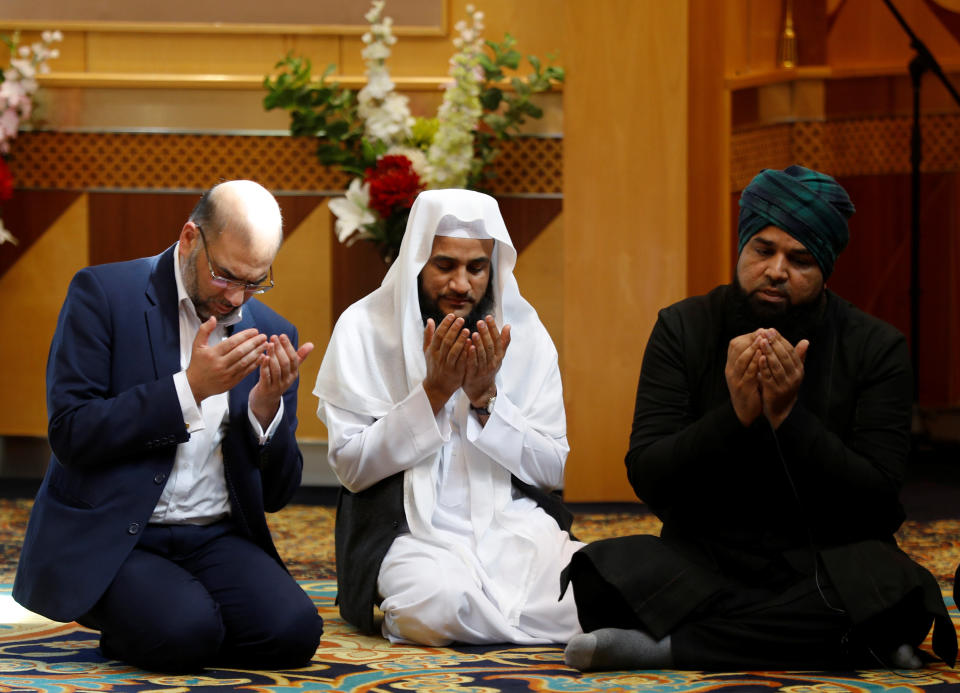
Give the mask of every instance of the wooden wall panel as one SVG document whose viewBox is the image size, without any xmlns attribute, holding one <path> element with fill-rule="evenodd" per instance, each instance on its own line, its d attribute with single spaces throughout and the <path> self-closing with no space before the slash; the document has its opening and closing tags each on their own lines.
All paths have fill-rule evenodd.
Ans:
<svg viewBox="0 0 960 693">
<path fill-rule="evenodd" d="M 2 224 L 17 240 L 16 244 L 8 243 L 0 244 L 0 277 L 16 263 L 19 257 L 23 255 L 77 199 L 80 192 L 50 190 L 44 191 L 24 191 L 18 190 L 11 200 L 4 202 L 2 208 Z"/>
<path fill-rule="evenodd" d="M 326 198 L 319 195 L 281 195 L 276 198 L 282 214 L 284 234 L 286 239 L 296 232 L 307 219 L 315 213 L 318 207 L 325 206 Z"/>
<path fill-rule="evenodd" d="M 796 37 L 797 65 L 822 65 L 827 63 L 827 49 L 826 42 L 828 30 L 828 10 L 826 0 L 803 0 L 799 2 L 793 2 L 794 23 Z"/>
<path fill-rule="evenodd" d="M 743 75 L 770 70 L 776 66 L 778 39 L 782 28 L 783 6 L 781 1 L 759 0 L 727 0 L 718 4 L 723 5 L 727 20 L 724 24 L 711 26 L 707 21 L 705 30 L 717 33 L 723 32 L 725 48 L 717 51 L 718 62 L 723 64 L 728 75 Z M 692 14 L 692 21 L 697 22 L 705 21 L 700 17 Z"/>
<path fill-rule="evenodd" d="M 382 260 L 376 247 L 371 243 L 359 241 L 348 247 L 340 242 L 332 231 L 328 240 L 331 259 L 331 313 L 333 322 L 352 304 L 379 287 L 388 267 Z M 329 212 L 331 224 L 334 224 L 333 213 Z"/>
<path fill-rule="evenodd" d="M 839 178 L 858 210 L 849 221 L 851 238 L 848 247 L 837 260 L 834 273 L 828 281 L 828 287 L 867 312 L 889 322 L 906 335 L 909 335 L 910 306 L 909 299 L 909 274 L 910 252 L 909 229 L 910 212 L 909 208 L 910 186 L 908 176 L 864 176 Z"/>
<path fill-rule="evenodd" d="M 562 65 L 564 44 L 562 39 L 563 19 L 561 4 L 553 0 L 484 0 L 478 3 L 471 0 L 449 0 L 449 35 L 434 37 L 400 37 L 390 58 L 391 72 L 394 76 L 419 76 L 429 74 L 446 74 L 449 60 L 454 50 L 452 40 L 457 35 L 453 28 L 454 23 L 467 18 L 466 5 L 472 5 L 484 14 L 484 38 L 500 42 L 508 31 L 517 41 L 517 48 L 524 56 L 532 54 L 546 60 L 548 55 L 556 55 Z M 345 36 L 342 41 L 341 62 L 341 74 L 363 74 L 365 68 L 360 52 L 363 46 L 357 36 Z M 523 71 L 530 69 L 524 61 Z M 389 13 L 389 2 L 385 12 Z"/>
<path fill-rule="evenodd" d="M 360 76 L 364 71 L 359 30 L 350 28 L 328 35 L 305 33 L 301 27 L 287 34 L 269 31 L 236 33 L 229 27 L 211 28 L 203 34 L 192 30 L 154 32 L 132 25 L 130 29 L 100 31 L 84 28 L 67 27 L 62 48 L 63 58 L 52 64 L 54 71 L 65 74 L 110 75 L 121 73 L 141 74 L 230 75 L 256 76 L 266 74 L 288 50 L 294 49 L 311 58 L 320 70 L 329 63 L 336 64 L 336 75 Z M 517 39 L 519 49 L 524 55 L 533 54 L 545 59 L 548 53 L 562 57 L 562 13 L 556 0 L 488 0 L 474 5 L 484 12 L 484 37 L 501 42 L 507 31 Z M 448 74 L 449 60 L 453 52 L 453 24 L 466 16 L 466 7 L 472 0 L 437 0 L 447 5 L 447 25 L 440 30 L 408 33 L 401 26 L 394 29 L 399 38 L 389 65 L 393 76 L 442 77 Z M 0 31 L 7 31 L 18 25 L 8 17 L 0 18 Z M 33 39 L 36 31 L 24 36 Z M 392 14 L 388 3 L 386 15 Z"/>
<path fill-rule="evenodd" d="M 90 264 L 99 264 L 126 260 L 158 254 L 177 241 L 182 227 L 198 199 L 199 195 L 187 195 L 152 193 L 90 193 L 89 198 L 90 230 L 89 237 L 89 252 Z"/>
<path fill-rule="evenodd" d="M 157 88 L 141 82 L 122 87 L 115 86 L 77 85 L 50 87 L 43 90 L 43 123 L 45 128 L 63 131 L 127 132 L 133 129 L 180 132 L 213 132 L 229 134 L 239 131 L 272 131 L 281 133 L 290 127 L 286 112 L 264 110 L 262 105 L 264 92 L 258 89 L 199 88 L 196 84 L 181 88 Z"/>
<path fill-rule="evenodd" d="M 725 251 L 728 244 L 726 221 L 729 192 L 728 177 L 719 173 L 730 169 L 730 138 L 732 113 L 730 94 L 724 84 L 724 64 L 716 59 L 716 53 L 725 51 L 724 34 L 715 30 L 724 23 L 724 5 L 713 0 L 690 0 L 691 20 L 689 24 L 689 122 L 687 130 L 688 146 L 687 295 L 701 294 L 730 279 L 730 270 Z"/>
<path fill-rule="evenodd" d="M 903 66 L 904 71 L 913 54 L 908 37 L 884 3 L 873 0 L 846 0 L 837 11 L 827 39 L 827 53 L 829 64 L 835 67 Z M 944 66 L 960 63 L 960 44 L 938 17 L 925 0 L 895 0 L 894 4 L 916 34 Z"/>
<path fill-rule="evenodd" d="M 365 27 L 363 15 L 369 5 L 363 2 L 345 2 L 341 0 L 316 0 L 308 4 L 295 0 L 276 0 L 268 4 L 255 0 L 235 0 L 228 4 L 213 0 L 169 0 L 163 3 L 134 2 L 130 3 L 106 3 L 101 0 L 50 0 L 40 3 L 29 0 L 6 0 L 5 13 L 7 17 L 36 22 L 66 21 L 70 23 L 142 23 L 158 31 L 189 30 L 192 23 L 223 24 L 225 30 L 254 30 L 256 25 L 309 25 L 320 31 L 334 30 L 338 25 Z M 407 25 L 438 30 L 443 23 L 446 0 L 390 0 L 391 9 L 398 25 Z"/>
<path fill-rule="evenodd" d="M 236 74 L 266 74 L 272 70 L 273 66 L 291 47 L 283 35 L 267 34 L 252 37 L 239 34 L 202 34 L 178 35 L 139 33 L 91 32 L 87 36 L 87 71 L 94 73 L 123 73 Z M 320 66 L 336 59 L 339 42 L 334 36 L 312 44 Z M 55 63 L 51 67 L 61 67 Z"/>
<path fill-rule="evenodd" d="M 87 67 L 86 38 L 86 32 L 70 33 L 64 41 L 56 43 L 54 47 L 60 52 L 60 56 L 50 63 L 50 67 L 62 71 L 81 73 L 86 71 Z M 20 34 L 20 45 L 30 45 L 41 40 L 41 30 L 23 29 Z M 0 22 L 0 33 L 9 34 L 15 27 L 7 25 L 8 17 L 1 17 Z"/>
<path fill-rule="evenodd" d="M 725 20 L 720 27 L 724 33 L 724 50 L 720 52 L 722 59 L 725 75 L 738 75 L 748 71 L 749 61 L 749 54 L 746 41 L 743 40 L 744 27 L 748 26 L 748 4 L 743 0 L 730 0 L 722 3 L 725 10 Z M 691 15 L 691 22 L 699 21 L 696 15 Z"/>
<path fill-rule="evenodd" d="M 563 298 L 561 288 L 564 284 L 564 248 L 563 219 L 562 215 L 557 215 L 532 239 L 524 247 L 519 256 L 514 274 L 519 286 L 521 294 L 534 308 L 551 336 L 558 351 L 560 362 L 564 362 L 565 327 Z"/>
<path fill-rule="evenodd" d="M 57 317 L 69 283 L 76 271 L 87 265 L 88 227 L 87 198 L 82 195 L 76 197 L 69 206 L 53 219 L 17 263 L 0 278 L 0 322 L 4 327 L 4 338 L 0 340 L 0 375 L 4 396 L 0 398 L 0 435 L 46 436 L 47 427 L 45 388 L 45 366 L 51 340 L 55 330 Z"/>
<path fill-rule="evenodd" d="M 570 77 L 564 92 L 565 142 L 563 243 L 564 251 L 563 317 L 564 321 L 563 365 L 571 453 L 567 465 L 566 497 L 570 500 L 634 500 L 622 466 L 630 431 L 636 383 L 645 342 L 660 308 L 685 296 L 687 251 L 688 3 L 622 0 L 597 3 L 565 3 L 565 63 Z"/>
<path fill-rule="evenodd" d="M 960 289 L 960 219 L 957 207 L 958 173 L 923 174 L 921 191 L 920 246 L 920 312 L 918 317 L 919 343 L 910 347 L 919 357 L 919 380 L 916 386 L 918 403 L 923 407 L 960 406 Z M 909 338 L 911 333 L 910 275 L 911 187 L 909 174 L 845 177 L 840 179 L 858 208 L 850 223 L 851 243 L 839 259 L 829 287 L 859 307 L 893 325 Z"/>
<path fill-rule="evenodd" d="M 562 199 L 554 198 L 500 197 L 497 202 L 514 246 L 519 254 L 523 254 L 525 250 L 539 235 L 562 212 Z"/>
<path fill-rule="evenodd" d="M 921 296 L 919 318 L 919 344 L 915 346 L 919 359 L 919 392 L 921 405 L 932 407 L 960 407 L 960 211 L 958 205 L 960 186 L 960 173 L 946 174 L 925 174 L 922 179 L 921 200 L 919 271 Z"/>
<path fill-rule="evenodd" d="M 832 80 L 825 84 L 827 115 L 832 118 L 852 118 L 870 116 L 904 114 L 911 111 L 911 98 L 909 90 L 904 83 L 907 77 L 895 78 L 884 76 L 854 79 Z"/>
</svg>

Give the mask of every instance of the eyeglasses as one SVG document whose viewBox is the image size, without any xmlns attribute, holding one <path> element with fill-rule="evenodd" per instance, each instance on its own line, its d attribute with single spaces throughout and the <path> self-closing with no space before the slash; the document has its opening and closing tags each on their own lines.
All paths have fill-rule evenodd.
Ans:
<svg viewBox="0 0 960 693">
<path fill-rule="evenodd" d="M 234 279 L 225 278 L 215 273 L 208 246 L 203 229 L 200 224 L 193 222 L 200 233 L 204 246 L 209 271 L 211 278 L 211 283 L 216 287 L 224 289 L 228 288 L 233 289 L 242 289 L 246 295 L 250 296 L 265 293 L 274 287 L 272 264 L 269 270 L 269 276 L 266 282 L 256 283 L 251 283 Z"/>
</svg>

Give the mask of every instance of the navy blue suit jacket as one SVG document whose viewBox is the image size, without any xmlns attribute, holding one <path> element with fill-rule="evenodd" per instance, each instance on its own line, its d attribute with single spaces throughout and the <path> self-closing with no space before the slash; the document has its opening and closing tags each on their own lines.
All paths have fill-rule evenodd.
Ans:
<svg viewBox="0 0 960 693">
<path fill-rule="evenodd" d="M 71 621 L 87 613 L 104 593 L 147 524 L 172 469 L 177 445 L 189 438 L 172 377 L 180 368 L 179 323 L 174 267 L 174 246 L 155 257 L 86 268 L 75 274 L 60 314 L 48 358 L 47 375 L 48 435 L 53 454 L 31 513 L 12 595 L 27 608 L 57 621 Z M 282 564 L 270 537 L 264 513 L 284 507 L 300 483 L 303 460 L 295 440 L 297 382 L 285 394 L 282 421 L 267 445 L 260 446 L 248 420 L 248 394 L 260 376 L 256 370 L 229 392 L 229 423 L 222 450 L 233 521 L 239 530 Z M 255 327 L 267 335 L 286 333 L 296 345 L 297 333 L 291 324 L 254 298 L 245 304 L 235 331 Z"/>
</svg>

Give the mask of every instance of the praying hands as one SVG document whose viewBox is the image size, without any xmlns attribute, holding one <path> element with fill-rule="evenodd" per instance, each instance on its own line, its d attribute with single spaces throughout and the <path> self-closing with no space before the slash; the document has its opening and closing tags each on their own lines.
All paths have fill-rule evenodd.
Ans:
<svg viewBox="0 0 960 693">
<path fill-rule="evenodd" d="M 738 336 L 729 343 L 725 375 L 735 413 L 742 424 L 749 427 L 762 413 L 776 431 L 790 413 L 797 400 L 804 373 L 804 361 L 809 345 L 809 340 L 802 340 L 794 347 L 777 330 L 769 328 Z"/>
<path fill-rule="evenodd" d="M 464 327 L 464 320 L 449 313 L 441 322 L 439 326 L 435 326 L 432 318 L 428 320 L 424 332 L 424 352 L 427 368 L 423 386 L 435 414 L 439 412 L 452 395 L 461 387 L 474 406 L 484 406 L 496 393 L 495 380 L 510 342 L 510 326 L 506 325 L 500 332 L 493 318 L 488 316 L 477 324 L 477 331 L 472 333 Z"/>
</svg>

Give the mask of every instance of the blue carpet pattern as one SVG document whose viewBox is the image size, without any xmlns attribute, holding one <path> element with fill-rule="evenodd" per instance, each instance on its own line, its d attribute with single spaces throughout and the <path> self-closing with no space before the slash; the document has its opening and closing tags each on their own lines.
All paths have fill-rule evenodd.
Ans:
<svg viewBox="0 0 960 693">
<path fill-rule="evenodd" d="M 794 672 L 761 672 L 711 673 L 668 671 L 579 673 L 564 666 L 562 648 L 553 646 L 527 647 L 502 646 L 484 647 L 428 648 L 391 644 L 382 638 L 362 636 L 340 619 L 334 604 L 336 588 L 333 580 L 301 581 L 327 622 L 325 636 L 309 668 L 274 672 L 208 668 L 202 675 L 184 676 L 154 674 L 103 658 L 98 649 L 98 634 L 75 624 L 63 624 L 37 619 L 24 622 L 8 616 L 0 626 L 0 692 L 41 691 L 55 693 L 92 692 L 185 693 L 197 691 L 354 691 L 396 693 L 409 691 L 491 693 L 502 691 L 532 691 L 572 693 L 592 691 L 699 692 L 703 691 L 740 692 L 831 693 L 941 691 L 960 690 L 960 672 L 938 664 L 919 671 Z M 0 596 L 9 596 L 10 584 L 0 586 Z M 951 600 L 950 610 L 956 624 L 960 619 Z"/>
</svg>

